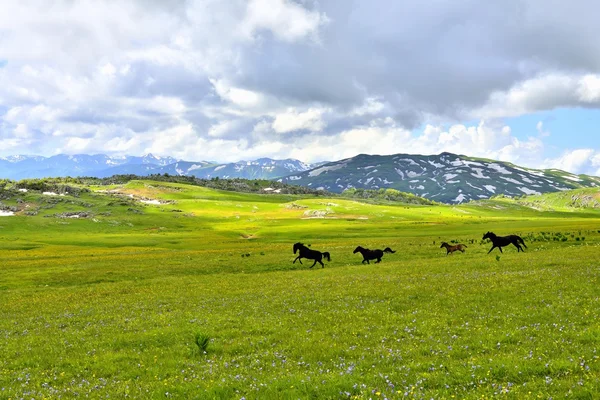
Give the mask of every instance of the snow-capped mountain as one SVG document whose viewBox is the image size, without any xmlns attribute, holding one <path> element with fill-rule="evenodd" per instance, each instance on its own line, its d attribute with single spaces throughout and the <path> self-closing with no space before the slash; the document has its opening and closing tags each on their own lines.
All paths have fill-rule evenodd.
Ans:
<svg viewBox="0 0 600 400">
<path fill-rule="evenodd" d="M 217 177 L 222 178 L 270 179 L 278 178 L 294 173 L 306 171 L 318 165 L 312 164 L 308 164 L 295 159 L 275 160 L 268 158 L 262 158 L 251 161 L 241 161 L 234 163 L 221 164 L 199 163 L 190 163 L 180 162 L 174 165 L 170 165 L 157 171 L 159 173 L 168 173 L 172 175 L 189 175 L 208 179 Z"/>
<path fill-rule="evenodd" d="M 59 154 L 51 157 L 33 156 L 12 156 L 0 159 L 0 177 L 18 180 L 28 178 L 58 177 L 71 176 L 104 176 L 101 171 L 112 169 L 125 166 L 134 173 L 141 172 L 149 165 L 155 167 L 167 165 L 178 161 L 171 157 L 159 157 L 149 154 L 139 157 L 134 156 L 112 157 L 103 154 L 91 155 L 84 154 L 72 155 Z M 131 168 L 135 165 L 141 168 Z"/>
<path fill-rule="evenodd" d="M 516 196 L 560 191 L 583 187 L 600 187 L 600 178 L 584 175 L 576 175 L 560 170 L 539 170 L 523 168 L 510 163 L 469 157 L 448 153 L 427 156 L 402 154 L 383 156 L 361 154 L 351 158 L 325 164 L 307 171 L 290 175 L 279 180 L 284 183 L 300 185 L 339 193 L 349 188 L 377 189 L 390 188 L 412 193 L 433 200 L 446 203 L 457 203 L 486 198 L 496 195 Z"/>
<path fill-rule="evenodd" d="M 272 179 L 307 170 L 320 164 L 307 164 L 295 159 L 277 160 L 266 158 L 250 161 L 242 161 L 235 163 L 222 164 L 206 161 L 199 161 L 193 162 L 178 160 L 172 157 L 159 157 L 149 154 L 139 157 L 133 156 L 113 157 L 101 154 L 95 155 L 67 155 L 61 154 L 52 157 L 30 156 L 12 156 L 0 159 L 0 178 L 6 178 L 16 180 L 29 178 L 62 177 L 69 176 L 73 177 L 82 176 L 105 177 L 122 174 L 130 174 L 144 176 L 154 174 L 163 174 L 195 176 L 201 178 L 227 178 Z"/>
</svg>

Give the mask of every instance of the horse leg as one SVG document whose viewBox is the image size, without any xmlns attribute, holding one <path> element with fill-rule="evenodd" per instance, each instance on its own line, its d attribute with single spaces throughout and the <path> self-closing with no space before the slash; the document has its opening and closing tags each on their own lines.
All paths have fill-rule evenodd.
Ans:
<svg viewBox="0 0 600 400">
<path fill-rule="evenodd" d="M 494 245 L 493 246 L 490 250 L 489 250 L 487 254 L 488 254 L 495 248 L 497 247 Z M 500 248 L 499 248 L 500 250 L 502 249 Z"/>
<path fill-rule="evenodd" d="M 321 260 L 317 260 L 322 266 L 323 269 L 324 267 L 324 265 L 322 261 Z"/>
<path fill-rule="evenodd" d="M 310 268 L 314 267 L 314 266 L 318 260 L 316 258 L 313 264 L 313 265 L 310 266 Z"/>
<path fill-rule="evenodd" d="M 381 258 L 378 258 L 376 262 L 374 263 L 378 263 L 381 262 Z"/>
<path fill-rule="evenodd" d="M 300 256 L 297 256 L 293 262 L 294 263 L 297 261 L 295 260 L 299 260 Z"/>
</svg>

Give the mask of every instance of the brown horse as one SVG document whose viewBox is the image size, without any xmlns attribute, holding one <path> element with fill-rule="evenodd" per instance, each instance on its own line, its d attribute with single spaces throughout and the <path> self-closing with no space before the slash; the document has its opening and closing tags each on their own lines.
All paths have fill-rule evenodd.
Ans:
<svg viewBox="0 0 600 400">
<path fill-rule="evenodd" d="M 463 244 L 451 245 L 443 241 L 440 247 L 440 248 L 444 248 L 445 247 L 447 251 L 447 255 L 450 254 L 451 254 L 455 251 L 460 251 L 464 253 L 465 250 L 463 249 L 467 248 L 467 246 Z"/>
</svg>

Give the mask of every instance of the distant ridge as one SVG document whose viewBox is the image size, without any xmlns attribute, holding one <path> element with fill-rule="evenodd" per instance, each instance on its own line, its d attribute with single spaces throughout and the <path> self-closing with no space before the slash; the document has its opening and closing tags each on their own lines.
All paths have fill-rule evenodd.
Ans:
<svg viewBox="0 0 600 400">
<path fill-rule="evenodd" d="M 209 179 L 214 177 L 227 178 L 270 179 L 304 171 L 321 164 L 309 164 L 294 159 L 276 160 L 268 158 L 233 163 L 219 164 L 208 161 L 197 161 L 193 162 L 180 160 L 170 157 L 160 157 L 149 154 L 139 157 L 133 156 L 113 157 L 102 154 L 92 155 L 83 154 L 73 155 L 59 155 L 49 157 L 26 155 L 19 155 L 0 158 L 0 178 L 18 180 L 30 178 L 91 176 L 100 178 L 123 174 L 132 174 L 142 176 L 154 174 L 164 174 L 190 176 Z"/>
<path fill-rule="evenodd" d="M 546 193 L 585 187 L 600 187 L 600 178 L 586 175 L 577 175 L 556 169 L 540 170 L 524 168 L 510 163 L 447 153 L 436 155 L 421 155 L 399 154 L 385 156 L 361 154 L 351 158 L 325 164 L 309 170 L 282 178 L 280 182 L 300 185 L 339 193 L 349 188 L 368 189 L 391 188 L 440 202 L 456 204 L 473 200 L 484 199 L 497 195 L 517 196 Z"/>
</svg>

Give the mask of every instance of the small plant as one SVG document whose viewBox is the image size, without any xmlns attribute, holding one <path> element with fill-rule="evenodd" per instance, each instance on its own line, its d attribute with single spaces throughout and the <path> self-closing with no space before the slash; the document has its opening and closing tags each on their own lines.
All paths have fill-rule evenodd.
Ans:
<svg viewBox="0 0 600 400">
<path fill-rule="evenodd" d="M 498 261 L 500 261 L 500 256 L 498 255 L 496 255 L 496 261 L 500 262 Z"/>
<path fill-rule="evenodd" d="M 198 331 L 195 335 L 195 342 L 199 349 L 201 354 L 206 354 L 210 341 L 210 337 L 204 333 Z"/>
</svg>

